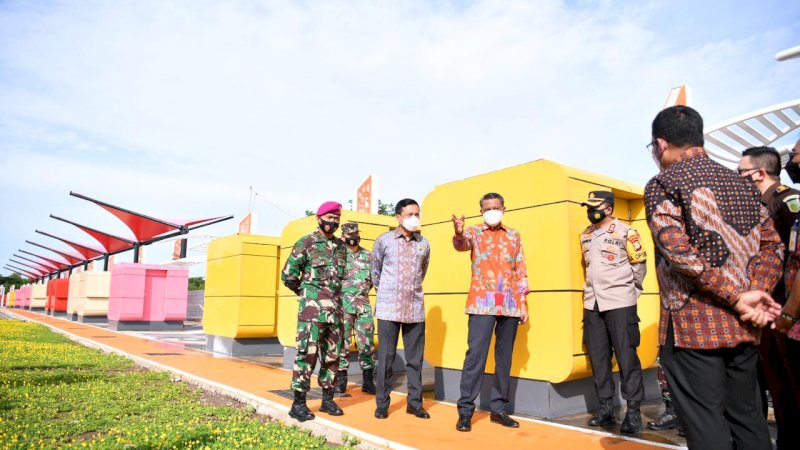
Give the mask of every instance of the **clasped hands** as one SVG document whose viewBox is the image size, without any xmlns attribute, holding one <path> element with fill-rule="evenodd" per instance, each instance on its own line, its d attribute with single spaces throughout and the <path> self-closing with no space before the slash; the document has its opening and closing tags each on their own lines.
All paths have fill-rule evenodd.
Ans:
<svg viewBox="0 0 800 450">
<path fill-rule="evenodd" d="M 740 320 L 745 323 L 749 322 L 755 326 L 761 328 L 771 324 L 772 329 L 776 328 L 775 320 L 779 318 L 781 311 L 781 305 L 774 300 L 770 295 L 765 292 L 757 290 L 752 290 L 741 293 L 733 308 L 735 312 L 739 315 Z"/>
</svg>

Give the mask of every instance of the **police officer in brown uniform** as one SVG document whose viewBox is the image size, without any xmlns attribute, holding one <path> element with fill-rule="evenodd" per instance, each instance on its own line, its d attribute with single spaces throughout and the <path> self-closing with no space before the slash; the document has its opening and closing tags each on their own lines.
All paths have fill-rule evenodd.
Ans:
<svg viewBox="0 0 800 450">
<path fill-rule="evenodd" d="M 770 327 L 763 327 L 759 348 L 762 370 L 760 377 L 771 394 L 777 429 L 777 449 L 800 448 L 800 429 L 795 421 L 800 415 L 800 408 L 797 391 L 800 381 L 797 377 L 797 371 L 791 369 L 800 364 L 800 345 Z M 772 147 L 753 147 L 744 151 L 738 167 L 739 174 L 752 182 L 762 194 L 761 203 L 765 205 L 773 221 L 775 227 L 786 249 L 784 256 L 784 268 L 789 255 L 791 230 L 800 213 L 800 191 L 780 184 L 781 163 L 779 153 Z M 779 282 L 772 293 L 773 299 L 782 305 L 786 303 L 785 283 Z"/>
<path fill-rule="evenodd" d="M 584 343 L 587 347 L 592 367 L 595 386 L 601 407 L 588 423 L 591 427 L 616 424 L 612 400 L 615 390 L 612 378 L 612 350 L 620 367 L 620 385 L 622 396 L 627 402 L 627 411 L 620 430 L 625 433 L 635 433 L 642 429 L 640 406 L 644 394 L 642 368 L 636 350 L 640 343 L 639 320 L 637 312 L 637 300 L 642 291 L 642 283 L 646 273 L 646 255 L 637 230 L 612 216 L 614 205 L 614 194 L 608 191 L 592 191 L 582 206 L 586 206 L 588 219 L 592 223 L 580 236 L 585 271 L 584 302 Z"/>
</svg>

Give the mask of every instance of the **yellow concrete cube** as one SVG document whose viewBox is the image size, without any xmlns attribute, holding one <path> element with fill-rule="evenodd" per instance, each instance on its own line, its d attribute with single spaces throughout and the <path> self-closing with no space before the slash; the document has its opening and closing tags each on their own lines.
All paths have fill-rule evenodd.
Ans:
<svg viewBox="0 0 800 450">
<path fill-rule="evenodd" d="M 638 312 L 641 319 L 642 340 L 638 352 L 644 368 L 654 365 L 657 353 L 657 331 L 659 312 L 659 299 L 653 260 L 653 245 L 645 219 L 642 188 L 609 178 L 544 160 L 540 160 L 437 186 L 424 200 L 422 210 L 422 233 L 431 243 L 431 261 L 424 285 L 427 320 L 425 359 L 435 366 L 461 371 L 467 347 L 467 317 L 464 312 L 471 276 L 469 252 L 459 253 L 452 247 L 453 227 L 450 215 L 467 215 L 466 225 L 481 223 L 479 200 L 487 192 L 497 192 L 504 196 L 506 211 L 502 223 L 521 231 L 531 293 L 528 298 L 530 322 L 520 327 L 516 341 L 511 376 L 556 383 L 591 375 L 582 341 L 582 294 L 584 278 L 579 236 L 589 223 L 581 204 L 592 190 L 611 189 L 616 195 L 615 216 L 638 229 L 649 256 L 643 294 L 640 298 Z M 487 371 L 493 371 L 494 363 L 490 353 Z"/>
<path fill-rule="evenodd" d="M 207 334 L 233 338 L 263 338 L 276 336 L 277 294 L 280 248 L 280 239 L 268 236 L 236 234 L 214 240 L 209 245 L 203 319 L 204 330 Z"/>
</svg>

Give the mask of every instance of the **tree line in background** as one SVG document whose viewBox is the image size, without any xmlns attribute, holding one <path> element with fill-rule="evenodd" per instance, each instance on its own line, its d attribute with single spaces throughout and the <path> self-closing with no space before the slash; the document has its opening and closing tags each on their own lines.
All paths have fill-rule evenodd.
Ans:
<svg viewBox="0 0 800 450">
<path fill-rule="evenodd" d="M 15 273 L 14 273 L 9 276 L 0 276 L 0 285 L 3 285 L 5 288 L 5 292 L 9 292 L 11 285 L 15 286 L 18 288 L 23 284 L 25 284 L 28 280 Z"/>
<path fill-rule="evenodd" d="M 378 215 L 395 216 L 395 203 L 386 203 L 378 199 Z M 315 215 L 315 212 L 310 210 L 306 210 L 305 213 L 306 217 Z M 353 200 L 348 200 L 349 209 L 353 210 Z"/>
</svg>

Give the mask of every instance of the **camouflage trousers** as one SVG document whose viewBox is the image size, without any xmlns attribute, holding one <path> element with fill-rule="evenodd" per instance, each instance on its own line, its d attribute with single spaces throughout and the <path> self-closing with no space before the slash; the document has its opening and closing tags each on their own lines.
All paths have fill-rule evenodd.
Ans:
<svg viewBox="0 0 800 450">
<path fill-rule="evenodd" d="M 296 339 L 297 354 L 294 362 L 291 386 L 292 390 L 305 392 L 310 389 L 310 381 L 318 358 L 320 363 L 318 378 L 318 383 L 321 388 L 326 389 L 333 388 L 335 379 L 338 359 L 341 352 L 342 339 L 341 334 L 341 325 L 338 321 L 334 323 L 298 321 Z"/>
<path fill-rule="evenodd" d="M 338 370 L 343 371 L 349 369 L 349 358 L 350 350 L 354 334 L 358 351 L 360 368 L 363 370 L 371 370 L 375 368 L 374 353 L 375 355 L 374 340 L 374 321 L 370 305 L 368 302 L 366 304 L 357 306 L 353 309 L 354 313 L 345 312 L 342 325 L 343 331 L 343 343 L 339 359 Z"/>
</svg>

